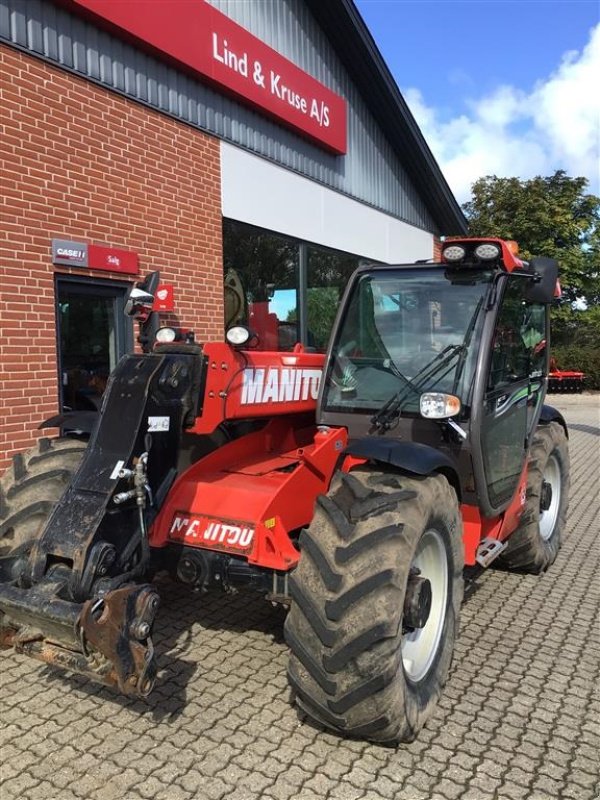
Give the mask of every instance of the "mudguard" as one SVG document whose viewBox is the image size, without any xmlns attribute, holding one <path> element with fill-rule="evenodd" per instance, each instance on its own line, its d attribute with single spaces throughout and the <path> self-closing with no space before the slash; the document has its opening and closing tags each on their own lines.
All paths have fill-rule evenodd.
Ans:
<svg viewBox="0 0 600 800">
<path fill-rule="evenodd" d="M 59 428 L 81 434 L 91 435 L 97 426 L 100 416 L 99 411 L 82 410 L 84 411 L 67 411 L 56 415 L 42 422 L 37 429 L 54 428 Z"/>
<path fill-rule="evenodd" d="M 346 454 L 358 458 L 363 458 L 373 461 L 390 464 L 404 471 L 418 475 L 425 476 L 435 473 L 443 474 L 456 491 L 459 499 L 461 498 L 461 490 L 458 469 L 451 459 L 444 453 L 431 446 L 415 442 L 406 442 L 383 438 L 365 437 L 350 440 L 346 449 Z"/>
<path fill-rule="evenodd" d="M 562 414 L 555 408 L 549 405 L 543 404 L 539 420 L 539 424 L 548 424 L 551 422 L 555 421 L 562 425 L 563 428 L 568 439 L 568 430 L 566 422 Z"/>
</svg>

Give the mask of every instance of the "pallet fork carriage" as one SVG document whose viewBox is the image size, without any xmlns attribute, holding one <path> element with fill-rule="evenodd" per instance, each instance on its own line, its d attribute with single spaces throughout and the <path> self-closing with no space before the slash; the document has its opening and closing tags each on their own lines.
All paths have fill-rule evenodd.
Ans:
<svg viewBox="0 0 600 800">
<path fill-rule="evenodd" d="M 18 651 L 141 697 L 149 694 L 158 676 L 151 632 L 160 601 L 151 575 L 166 569 L 202 602 L 202 591 L 256 591 L 289 607 L 284 631 L 290 650 L 288 676 L 297 703 L 313 720 L 344 735 L 391 743 L 413 740 L 431 712 L 447 678 L 458 628 L 465 567 L 497 565 L 526 572 L 543 572 L 557 556 L 568 503 L 569 467 L 566 424 L 558 412 L 544 404 L 549 367 L 549 309 L 557 284 L 557 264 L 550 259 L 519 260 L 514 245 L 497 239 L 452 239 L 445 242 L 440 264 L 360 267 L 345 289 L 326 355 L 307 351 L 300 344 L 285 352 L 261 350 L 259 337 L 235 320 L 224 343 L 195 343 L 192 334 L 158 327 L 152 304 L 158 278 L 155 272 L 131 292 L 127 312 L 139 321 L 143 353 L 124 356 L 110 377 L 101 410 L 90 427 L 90 414 L 55 417 L 44 425 L 78 432 L 40 441 L 36 449 L 19 455 L 0 483 L 0 643 Z"/>
</svg>

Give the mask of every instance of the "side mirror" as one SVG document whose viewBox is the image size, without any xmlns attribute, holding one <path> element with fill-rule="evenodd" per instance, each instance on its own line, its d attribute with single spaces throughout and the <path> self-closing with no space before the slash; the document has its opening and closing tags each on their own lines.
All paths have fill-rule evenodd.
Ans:
<svg viewBox="0 0 600 800">
<path fill-rule="evenodd" d="M 146 321 L 151 313 L 154 301 L 154 295 L 137 287 L 132 287 L 125 305 L 125 314 L 134 318 L 141 322 Z"/>
<path fill-rule="evenodd" d="M 138 339 L 144 353 L 151 353 L 154 342 L 155 335 L 160 323 L 158 313 L 153 311 L 154 298 L 160 281 L 160 274 L 158 270 L 148 274 L 142 282 L 135 285 L 130 291 L 125 304 L 125 314 L 131 316 L 140 323 L 140 331 Z"/>
<path fill-rule="evenodd" d="M 556 287 L 558 276 L 558 262 L 554 259 L 546 257 L 535 257 L 530 260 L 529 265 L 529 269 L 534 272 L 536 277 L 526 288 L 525 295 L 527 302 L 536 303 L 548 304 L 552 302 L 555 296 Z"/>
</svg>

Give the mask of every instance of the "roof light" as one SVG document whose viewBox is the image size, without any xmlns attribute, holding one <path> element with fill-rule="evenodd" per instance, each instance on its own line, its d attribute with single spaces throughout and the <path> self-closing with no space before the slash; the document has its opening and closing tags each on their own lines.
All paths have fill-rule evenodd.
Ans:
<svg viewBox="0 0 600 800">
<path fill-rule="evenodd" d="M 517 242 L 513 240 L 508 240 L 507 239 L 506 244 L 509 250 L 514 256 L 518 256 L 519 252 L 519 246 Z"/>
<path fill-rule="evenodd" d="M 459 398 L 455 396 L 441 393 L 423 393 L 420 398 L 420 412 L 423 417 L 434 419 L 443 419 L 455 416 L 460 412 L 461 407 L 461 403 Z"/>
<path fill-rule="evenodd" d="M 233 346 L 239 347 L 247 343 L 250 338 L 250 331 L 244 326 L 239 325 L 237 326 L 232 326 L 227 330 L 226 335 L 227 342 Z"/>
<path fill-rule="evenodd" d="M 474 251 L 477 258 L 484 261 L 493 260 L 499 257 L 500 253 L 500 248 L 498 245 L 490 243 L 484 243 L 477 246 Z"/>
<path fill-rule="evenodd" d="M 449 245 L 443 249 L 442 255 L 445 260 L 451 262 L 457 262 L 463 260 L 466 254 L 466 251 L 464 247 L 459 245 Z"/>
</svg>

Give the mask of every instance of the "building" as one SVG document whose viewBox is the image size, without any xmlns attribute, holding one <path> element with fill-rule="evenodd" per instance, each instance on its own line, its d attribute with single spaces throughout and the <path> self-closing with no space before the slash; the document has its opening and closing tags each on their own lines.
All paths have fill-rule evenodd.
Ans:
<svg viewBox="0 0 600 800">
<path fill-rule="evenodd" d="M 168 0 L 0 0 L 2 226 L 0 230 L 0 402 L 0 466 L 36 440 L 38 423 L 62 409 L 96 407 L 107 373 L 134 343 L 133 324 L 122 315 L 127 289 L 151 270 L 160 270 L 170 320 L 194 330 L 198 341 L 222 339 L 225 321 L 248 320 L 261 330 L 262 346 L 290 347 L 296 340 L 323 349 L 339 293 L 361 259 L 402 262 L 432 258 L 439 235 L 465 232 L 465 220 L 352 0 Z"/>
</svg>

